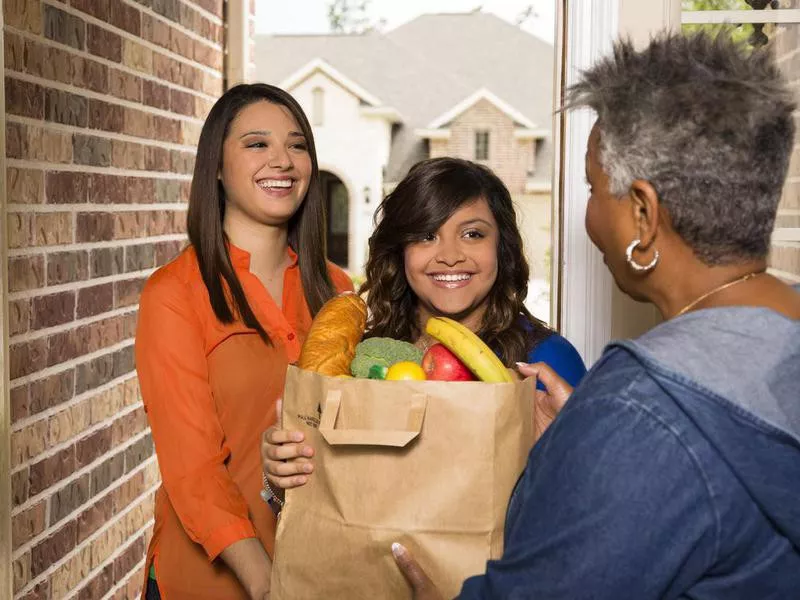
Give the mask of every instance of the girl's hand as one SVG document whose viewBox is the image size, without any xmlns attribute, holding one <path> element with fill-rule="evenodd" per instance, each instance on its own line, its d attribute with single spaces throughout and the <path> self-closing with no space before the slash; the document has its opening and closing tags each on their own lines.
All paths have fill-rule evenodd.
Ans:
<svg viewBox="0 0 800 600">
<path fill-rule="evenodd" d="M 261 446 L 262 468 L 272 488 L 277 491 L 302 486 L 307 482 L 308 475 L 313 472 L 313 447 L 303 444 L 304 436 L 300 431 L 282 430 L 281 413 L 281 403 L 279 399 L 276 406 L 277 414 L 276 424 L 263 433 Z"/>
<path fill-rule="evenodd" d="M 534 430 L 535 440 L 538 440 L 566 403 L 574 389 L 545 363 L 540 362 L 535 364 L 517 363 L 518 370 L 524 377 L 534 376 L 542 383 L 546 391 L 537 390 L 535 394 L 534 415 Z"/>
</svg>

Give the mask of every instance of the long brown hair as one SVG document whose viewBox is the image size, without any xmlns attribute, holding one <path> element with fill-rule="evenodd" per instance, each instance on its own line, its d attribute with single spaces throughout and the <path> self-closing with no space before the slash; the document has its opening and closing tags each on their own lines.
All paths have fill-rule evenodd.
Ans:
<svg viewBox="0 0 800 600">
<path fill-rule="evenodd" d="M 237 315 L 249 327 L 256 330 L 265 342 L 271 343 L 269 337 L 253 313 L 233 268 L 223 227 L 226 201 L 224 189 L 217 176 L 222 164 L 224 142 L 229 132 L 231 124 L 241 110 L 253 103 L 264 101 L 285 107 L 291 112 L 306 139 L 312 165 L 311 177 L 305 199 L 288 223 L 288 244 L 297 254 L 304 294 L 312 316 L 316 314 L 327 299 L 334 295 L 334 289 L 327 269 L 325 235 L 325 208 L 319 180 L 319 172 L 312 130 L 301 107 L 291 95 L 277 87 L 261 83 L 237 85 L 223 94 L 213 106 L 204 124 L 200 135 L 190 194 L 187 221 L 188 237 L 195 251 L 204 283 L 208 291 L 211 305 L 216 317 L 223 323 L 231 323 Z"/>
<path fill-rule="evenodd" d="M 376 227 L 369 241 L 369 256 L 366 266 L 366 280 L 360 291 L 366 293 L 370 314 L 368 329 L 370 336 L 382 336 L 413 341 L 421 334 L 417 320 L 417 298 L 407 281 L 404 268 L 404 250 L 406 246 L 437 230 L 463 205 L 478 198 L 485 198 L 498 224 L 497 278 L 489 293 L 489 300 L 478 335 L 497 352 L 506 366 L 524 359 L 532 346 L 552 333 L 546 325 L 531 315 L 523 303 L 527 293 L 529 268 L 523 253 L 523 245 L 511 196 L 502 181 L 487 167 L 465 160 L 445 157 L 426 160 L 415 165 L 398 185 L 383 201 L 376 212 Z"/>
</svg>

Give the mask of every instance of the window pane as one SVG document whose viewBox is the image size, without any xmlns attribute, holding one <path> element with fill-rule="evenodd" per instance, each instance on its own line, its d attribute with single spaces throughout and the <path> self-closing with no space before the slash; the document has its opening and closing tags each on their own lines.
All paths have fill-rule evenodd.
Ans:
<svg viewBox="0 0 800 600">
<path fill-rule="evenodd" d="M 754 6 L 756 10 L 766 9 L 795 9 L 800 8 L 800 0 L 696 0 L 682 0 L 682 10 L 687 11 L 716 10 L 753 10 Z"/>
<path fill-rule="evenodd" d="M 489 160 L 489 132 L 482 131 L 480 132 L 476 132 L 475 137 L 475 160 Z"/>
</svg>

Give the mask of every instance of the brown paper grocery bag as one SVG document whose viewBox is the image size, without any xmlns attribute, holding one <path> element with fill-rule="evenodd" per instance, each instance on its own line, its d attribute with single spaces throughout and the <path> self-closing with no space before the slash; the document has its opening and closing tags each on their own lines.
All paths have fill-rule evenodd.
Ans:
<svg viewBox="0 0 800 600">
<path fill-rule="evenodd" d="M 283 427 L 303 431 L 315 451 L 315 471 L 305 486 L 287 492 L 286 503 L 278 523 L 271 597 L 276 600 L 357 599 L 372 600 L 410 599 L 410 589 L 392 559 L 391 544 L 397 540 L 409 548 L 447 598 L 456 596 L 465 578 L 484 572 L 486 561 L 502 554 L 504 519 L 509 498 L 533 444 L 532 420 L 534 380 L 497 384 L 474 382 L 392 381 L 332 378 L 289 366 L 283 400 Z"/>
</svg>

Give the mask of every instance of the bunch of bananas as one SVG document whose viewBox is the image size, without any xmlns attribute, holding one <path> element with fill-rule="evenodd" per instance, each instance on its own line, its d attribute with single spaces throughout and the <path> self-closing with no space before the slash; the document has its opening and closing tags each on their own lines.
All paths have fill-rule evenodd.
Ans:
<svg viewBox="0 0 800 600">
<path fill-rule="evenodd" d="M 432 337 L 444 345 L 454 354 L 482 381 L 492 383 L 505 383 L 513 381 L 512 377 L 500 360 L 484 342 L 475 334 L 463 325 L 456 321 L 445 317 L 431 317 L 426 324 L 426 332 Z"/>
</svg>

